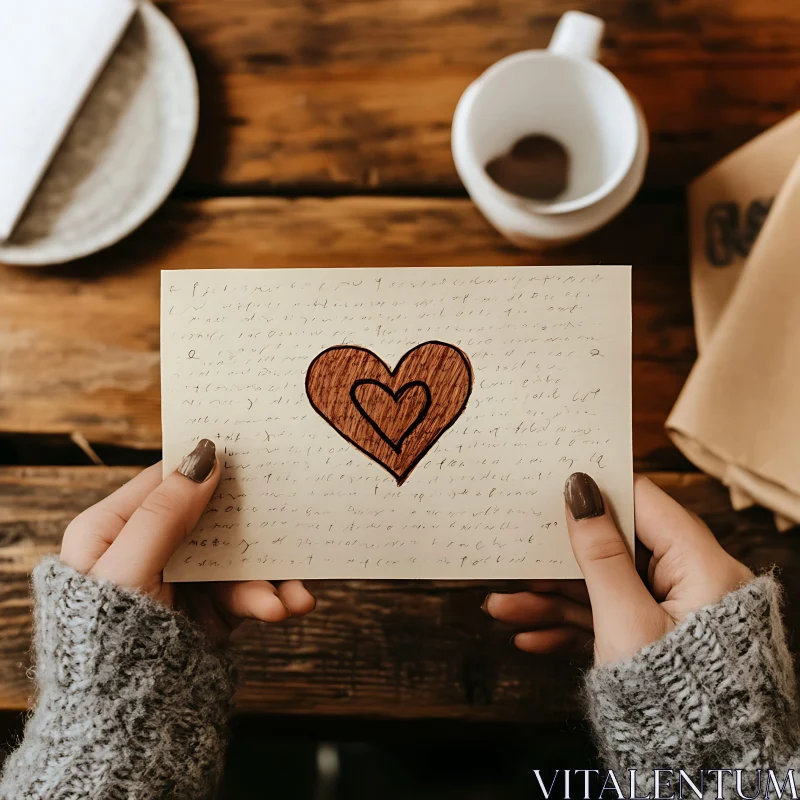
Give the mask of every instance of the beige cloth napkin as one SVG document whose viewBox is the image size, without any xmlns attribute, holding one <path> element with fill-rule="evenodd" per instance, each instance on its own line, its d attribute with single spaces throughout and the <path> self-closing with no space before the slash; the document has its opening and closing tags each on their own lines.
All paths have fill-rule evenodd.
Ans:
<svg viewBox="0 0 800 800">
<path fill-rule="evenodd" d="M 752 140 L 726 157 L 694 181 L 689 188 L 689 209 L 691 264 L 691 284 L 698 349 L 702 352 L 709 340 L 743 270 L 752 244 L 765 218 L 771 203 L 785 181 L 800 152 L 800 111 Z"/>
<path fill-rule="evenodd" d="M 781 529 L 800 521 L 800 240 L 800 115 L 795 115 L 724 160 L 692 186 L 690 193 L 693 298 L 695 308 L 699 358 L 666 424 L 675 445 L 697 466 L 722 480 L 731 490 L 735 508 L 757 503 L 772 509 Z M 764 218 L 763 228 L 748 253 L 748 249 Z M 770 195 L 778 191 L 769 211 Z"/>
</svg>

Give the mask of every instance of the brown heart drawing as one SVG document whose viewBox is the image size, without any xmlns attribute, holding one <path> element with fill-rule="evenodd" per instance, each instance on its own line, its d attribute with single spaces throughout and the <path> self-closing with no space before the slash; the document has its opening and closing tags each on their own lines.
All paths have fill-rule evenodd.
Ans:
<svg viewBox="0 0 800 800">
<path fill-rule="evenodd" d="M 352 346 L 334 346 L 316 356 L 306 373 L 306 393 L 313 408 L 344 438 L 391 473 L 400 486 L 439 438 L 456 420 L 465 408 L 472 389 L 473 373 L 468 357 L 456 346 L 431 340 L 408 351 L 392 370 L 375 354 L 364 348 Z"/>
</svg>

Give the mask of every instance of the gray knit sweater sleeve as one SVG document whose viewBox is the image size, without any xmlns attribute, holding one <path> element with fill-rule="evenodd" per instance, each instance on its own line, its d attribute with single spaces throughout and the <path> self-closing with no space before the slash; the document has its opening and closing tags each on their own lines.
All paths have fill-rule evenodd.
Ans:
<svg viewBox="0 0 800 800">
<path fill-rule="evenodd" d="M 618 772 L 670 768 L 692 770 L 720 768 L 779 769 L 799 762 L 795 676 L 781 618 L 781 590 L 775 579 L 764 575 L 717 602 L 690 615 L 680 626 L 630 659 L 590 671 L 586 677 L 585 696 L 594 733 L 606 765 Z"/>
<path fill-rule="evenodd" d="M 157 798 L 201 799 L 212 795 L 224 756 L 226 720 L 232 703 L 233 685 L 231 664 L 186 617 L 148 597 L 81 574 L 54 559 L 47 559 L 34 570 L 33 583 L 36 602 L 34 648 L 38 700 L 26 727 L 23 741 L 7 760 L 0 782 L 0 800 L 83 798 L 90 800 L 153 800 Z"/>
</svg>

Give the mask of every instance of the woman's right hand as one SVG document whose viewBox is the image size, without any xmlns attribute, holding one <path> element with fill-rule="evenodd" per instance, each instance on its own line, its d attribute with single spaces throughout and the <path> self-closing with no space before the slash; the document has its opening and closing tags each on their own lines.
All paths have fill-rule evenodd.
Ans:
<svg viewBox="0 0 800 800">
<path fill-rule="evenodd" d="M 643 476 L 634 476 L 635 521 L 637 536 L 649 553 L 646 583 L 640 578 L 628 548 L 607 510 L 607 506 L 594 479 L 581 472 L 569 477 L 565 489 L 567 523 L 573 552 L 585 578 L 585 587 L 578 581 L 532 582 L 532 592 L 488 595 L 483 608 L 489 615 L 523 630 L 514 637 L 514 645 L 527 652 L 539 653 L 584 646 L 594 632 L 595 663 L 600 666 L 630 657 L 680 624 L 690 613 L 720 600 L 723 596 L 753 579 L 752 571 L 725 552 L 705 524 Z"/>
</svg>

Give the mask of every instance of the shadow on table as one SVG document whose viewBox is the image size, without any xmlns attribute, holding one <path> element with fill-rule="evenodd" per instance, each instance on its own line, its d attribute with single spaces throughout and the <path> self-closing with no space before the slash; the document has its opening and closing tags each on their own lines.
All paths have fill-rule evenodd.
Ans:
<svg viewBox="0 0 800 800">
<path fill-rule="evenodd" d="M 262 800 L 267 796 L 291 797 L 295 800 L 424 800 L 526 800 L 542 796 L 532 770 L 539 769 L 548 785 L 555 769 L 598 768 L 598 758 L 584 728 L 576 723 L 545 729 L 513 725 L 489 725 L 434 721 L 397 721 L 387 722 L 260 717 L 248 717 L 235 720 L 221 795 L 222 800 Z"/>
</svg>

